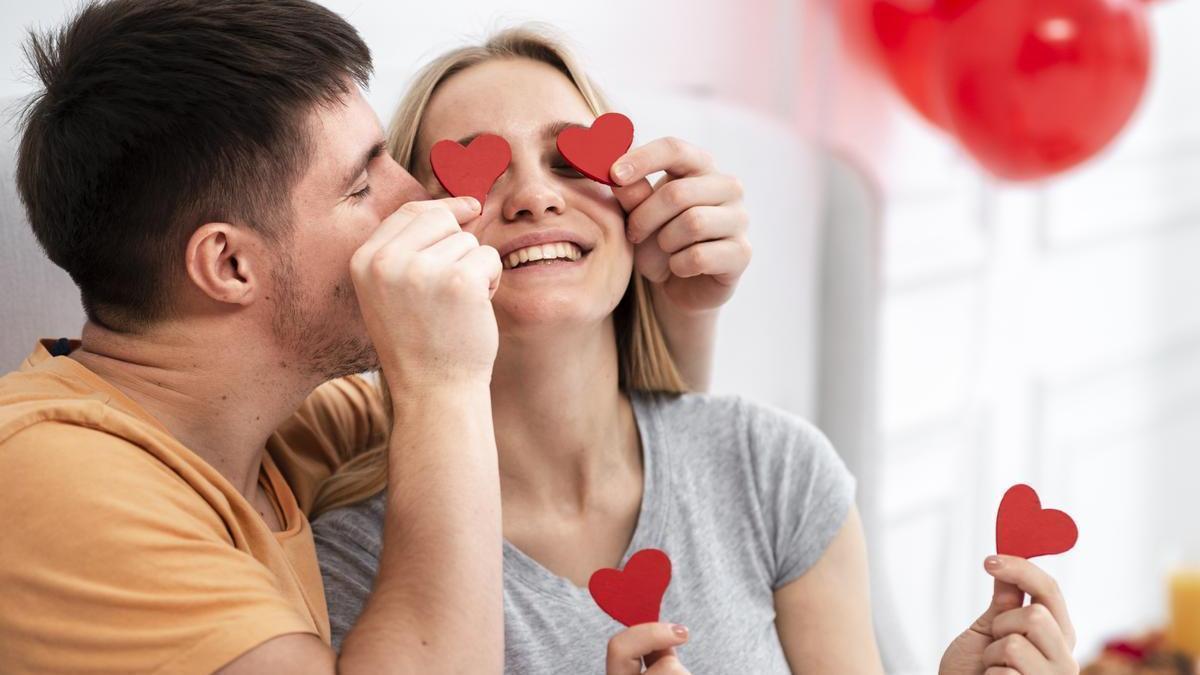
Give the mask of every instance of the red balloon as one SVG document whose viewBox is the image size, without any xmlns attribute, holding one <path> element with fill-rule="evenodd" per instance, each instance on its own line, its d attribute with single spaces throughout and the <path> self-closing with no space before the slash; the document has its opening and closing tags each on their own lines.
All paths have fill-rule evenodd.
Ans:
<svg viewBox="0 0 1200 675">
<path fill-rule="evenodd" d="M 940 72 L 949 127 L 967 149 L 983 166 L 999 177 L 1014 180 L 1033 180 L 1060 172 L 1093 156 L 1115 137 L 1131 117 L 1144 92 L 1150 65 L 1149 33 L 1141 0 L 978 0 L 946 26 Z"/>
<path fill-rule="evenodd" d="M 948 128 L 950 122 L 938 76 L 945 30 L 950 22 L 976 0 L 927 0 L 917 7 L 912 7 L 913 3 L 894 0 L 870 0 L 870 19 L 872 32 L 883 55 L 883 62 L 893 82 L 913 108 L 927 120 L 938 127 Z"/>
<path fill-rule="evenodd" d="M 884 64 L 893 82 L 913 108 L 932 124 L 946 129 L 949 122 L 939 86 L 932 80 L 936 71 L 934 63 L 945 22 L 933 13 L 931 8 L 915 11 L 896 4 L 890 0 L 875 0 L 871 7 L 872 28 L 885 57 Z"/>
</svg>

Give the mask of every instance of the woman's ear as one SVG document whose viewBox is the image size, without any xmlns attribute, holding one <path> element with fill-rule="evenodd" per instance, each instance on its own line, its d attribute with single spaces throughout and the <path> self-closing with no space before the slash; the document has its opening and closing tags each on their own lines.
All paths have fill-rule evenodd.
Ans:
<svg viewBox="0 0 1200 675">
<path fill-rule="evenodd" d="M 197 229 L 189 239 L 186 251 L 186 271 L 189 279 L 202 293 L 219 302 L 243 305 L 249 305 L 260 292 L 264 280 L 258 276 L 259 269 L 265 269 L 260 260 L 265 253 L 263 247 L 256 245 L 258 238 L 244 229 L 225 223 L 208 223 Z"/>
</svg>

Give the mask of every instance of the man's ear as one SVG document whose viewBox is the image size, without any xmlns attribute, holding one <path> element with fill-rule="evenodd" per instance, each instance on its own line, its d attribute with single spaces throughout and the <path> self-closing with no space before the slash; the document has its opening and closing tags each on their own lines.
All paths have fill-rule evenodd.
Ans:
<svg viewBox="0 0 1200 675">
<path fill-rule="evenodd" d="M 219 302 L 243 305 L 249 305 L 263 292 L 265 280 L 263 276 L 266 268 L 261 258 L 266 254 L 259 238 L 245 229 L 226 223 L 208 223 L 197 229 L 189 239 L 186 251 L 186 271 L 190 280 L 202 293 Z"/>
</svg>

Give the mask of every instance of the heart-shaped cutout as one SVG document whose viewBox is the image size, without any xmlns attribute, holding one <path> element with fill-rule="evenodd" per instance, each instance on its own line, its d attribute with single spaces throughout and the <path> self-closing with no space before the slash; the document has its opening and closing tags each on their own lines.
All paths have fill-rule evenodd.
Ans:
<svg viewBox="0 0 1200 675">
<path fill-rule="evenodd" d="M 593 180 L 610 186 L 615 185 L 610 178 L 611 167 L 632 145 L 634 132 L 633 125 L 629 118 L 619 113 L 606 113 L 595 120 L 590 128 L 578 127 L 570 127 L 563 130 L 557 137 L 557 147 L 563 158 L 581 173 Z"/>
<path fill-rule="evenodd" d="M 1032 487 L 1024 484 L 1017 484 L 1007 490 L 1002 500 L 998 511 L 996 529 L 997 553 L 1029 558 L 1066 552 L 1074 546 L 1078 537 L 1077 526 L 1071 517 L 1063 511 L 1051 509 L 1042 509 L 1038 495 Z"/>
<path fill-rule="evenodd" d="M 507 141 L 498 135 L 482 134 L 475 138 L 465 147 L 452 140 L 443 140 L 435 143 L 430 152 L 430 160 L 435 177 L 447 192 L 454 196 L 473 196 L 482 204 L 495 182 L 511 163 L 511 149 Z"/>
<path fill-rule="evenodd" d="M 632 555 L 623 570 L 604 568 L 597 571 L 590 576 L 588 587 L 593 599 L 602 610 L 617 621 L 627 626 L 659 621 L 661 602 L 671 578 L 671 562 L 666 553 L 658 549 L 643 549 Z"/>
</svg>

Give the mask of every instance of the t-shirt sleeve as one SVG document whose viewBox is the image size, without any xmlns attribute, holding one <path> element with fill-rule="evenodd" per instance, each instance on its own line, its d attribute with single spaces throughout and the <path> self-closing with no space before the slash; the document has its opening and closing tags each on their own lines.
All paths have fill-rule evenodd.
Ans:
<svg viewBox="0 0 1200 675">
<path fill-rule="evenodd" d="M 332 646 L 339 652 L 343 641 L 361 614 L 372 589 L 378 567 L 382 536 L 383 509 L 378 497 L 351 507 L 336 509 L 321 516 L 312 525 L 324 587 L 330 622 Z"/>
<path fill-rule="evenodd" d="M 298 410 L 268 441 L 268 450 L 295 495 L 300 508 L 308 513 L 319 485 L 345 462 L 370 448 L 386 441 L 387 419 L 379 386 L 362 376 L 354 375 L 326 382 L 313 391 Z"/>
<path fill-rule="evenodd" d="M 144 450 L 103 432 L 59 423 L 40 423 L 19 432 L 0 444 L 0 518 L 4 534 L 0 552 L 0 647 L 7 672 L 100 672 L 210 673 L 271 638 L 290 633 L 316 633 L 309 622 L 287 601 L 264 566 L 232 545 L 231 534 L 204 499 L 220 498 L 219 494 L 202 497 Z"/>
<path fill-rule="evenodd" d="M 853 503 L 856 481 L 823 433 L 810 423 L 792 414 L 771 407 L 756 405 L 743 401 L 743 409 L 762 510 L 774 553 L 774 575 L 773 590 L 777 590 L 802 575 L 818 561 L 834 537 L 840 530 Z"/>
</svg>

